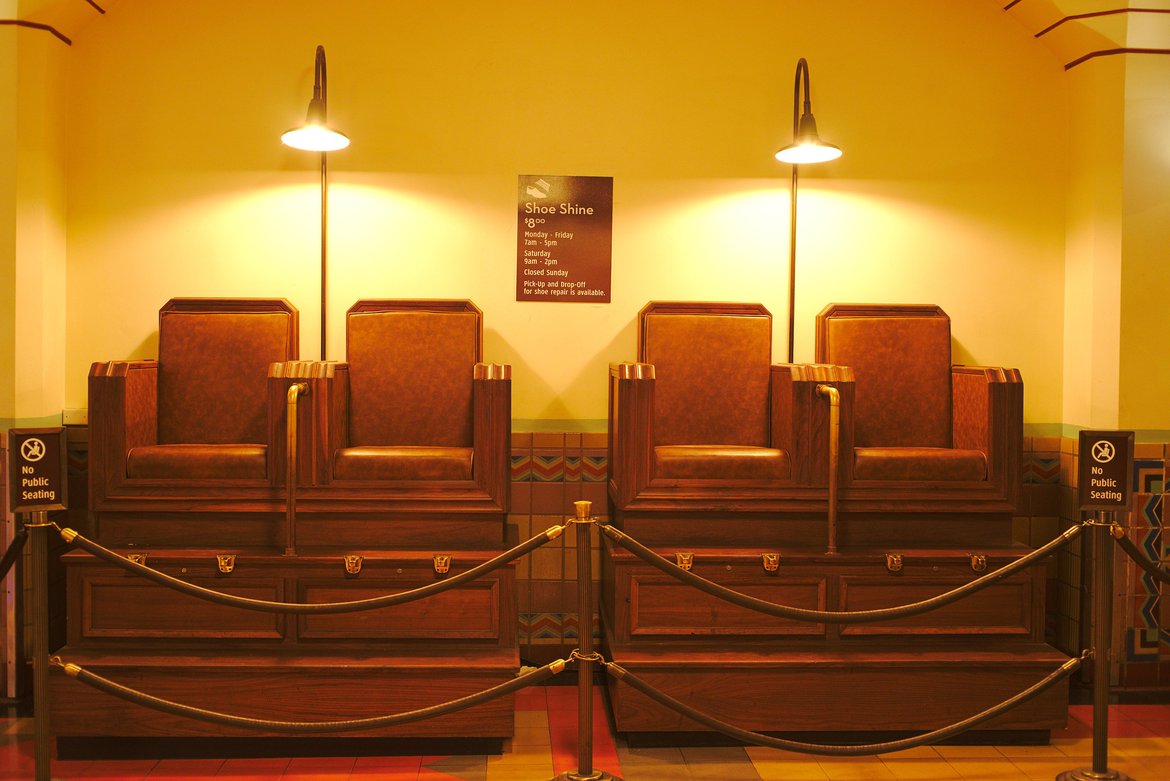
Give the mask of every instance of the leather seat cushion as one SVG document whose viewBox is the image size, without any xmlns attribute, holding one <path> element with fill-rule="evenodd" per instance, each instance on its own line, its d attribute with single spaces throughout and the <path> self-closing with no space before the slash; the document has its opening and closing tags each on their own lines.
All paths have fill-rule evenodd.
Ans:
<svg viewBox="0 0 1170 781">
<path fill-rule="evenodd" d="M 722 445 L 662 445 L 654 448 L 655 460 L 654 478 L 679 479 L 736 479 L 759 480 L 788 480 L 791 475 L 791 466 L 788 454 L 785 450 L 748 446 Z"/>
<path fill-rule="evenodd" d="M 253 479 L 264 480 L 267 476 L 267 446 L 258 444 L 167 444 L 142 446 L 131 448 L 127 455 L 127 477 L 136 478 Z"/>
<path fill-rule="evenodd" d="M 875 447 L 855 449 L 854 480 L 974 481 L 983 481 L 987 479 L 987 464 L 985 455 L 982 451 L 921 447 Z"/>
<path fill-rule="evenodd" d="M 395 446 L 362 446 L 337 450 L 334 461 L 334 478 L 340 480 L 471 480 L 472 476 L 473 449 L 453 447 Z"/>
</svg>

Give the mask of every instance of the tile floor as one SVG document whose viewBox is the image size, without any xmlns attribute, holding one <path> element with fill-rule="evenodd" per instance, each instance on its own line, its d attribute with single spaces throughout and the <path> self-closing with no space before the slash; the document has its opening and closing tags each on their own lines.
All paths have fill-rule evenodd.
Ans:
<svg viewBox="0 0 1170 781">
<path fill-rule="evenodd" d="M 1055 778 L 1058 773 L 1091 765 L 1091 705 L 1071 705 L 1069 726 L 1044 746 L 930 746 L 881 757 L 850 759 L 820 758 L 752 747 L 630 749 L 610 732 L 598 693 L 596 716 L 594 767 L 633 781 L 745 780 L 826 781 L 901 779 L 988 781 Z M 52 778 L 61 781 L 77 779 L 115 781 L 192 781 L 212 778 L 224 781 L 260 781 L 266 779 L 309 781 L 548 781 L 561 772 L 576 770 L 576 691 L 574 687 L 535 687 L 517 695 L 516 735 L 502 755 L 244 759 L 53 761 Z M 1110 767 L 1127 774 L 1136 781 L 1170 781 L 1170 704 L 1116 705 L 1110 707 Z M 0 720 L 4 735 L 0 742 L 0 780 L 33 778 L 32 719 L 16 717 Z"/>
</svg>

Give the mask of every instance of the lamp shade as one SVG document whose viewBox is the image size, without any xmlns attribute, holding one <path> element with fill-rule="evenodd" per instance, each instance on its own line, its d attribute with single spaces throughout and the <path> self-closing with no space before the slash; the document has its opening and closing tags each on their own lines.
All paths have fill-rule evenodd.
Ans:
<svg viewBox="0 0 1170 781">
<path fill-rule="evenodd" d="M 821 140 L 817 131 L 815 119 L 811 113 L 803 113 L 799 120 L 799 127 L 792 144 L 785 146 L 775 154 L 776 159 L 782 162 L 793 164 L 819 163 L 836 159 L 842 155 L 842 150 L 838 147 Z"/>
<path fill-rule="evenodd" d="M 323 99 L 315 98 L 310 102 L 305 124 L 301 127 L 289 130 L 281 136 L 281 141 L 286 145 L 300 150 L 328 152 L 345 148 L 351 143 L 347 136 L 328 127 L 325 121 L 325 105 Z"/>
<path fill-rule="evenodd" d="M 305 124 L 301 127 L 287 131 L 281 137 L 281 141 L 286 145 L 300 150 L 324 152 L 334 151 L 346 148 L 351 143 L 347 136 L 328 127 L 326 119 L 327 115 L 327 74 L 324 46 L 318 46 L 315 53 L 313 95 L 308 108 Z"/>
<path fill-rule="evenodd" d="M 346 148 L 350 143 L 349 138 L 341 133 L 321 125 L 307 125 L 300 128 L 289 130 L 281 136 L 281 142 L 290 147 L 307 151 L 329 152 Z"/>
</svg>

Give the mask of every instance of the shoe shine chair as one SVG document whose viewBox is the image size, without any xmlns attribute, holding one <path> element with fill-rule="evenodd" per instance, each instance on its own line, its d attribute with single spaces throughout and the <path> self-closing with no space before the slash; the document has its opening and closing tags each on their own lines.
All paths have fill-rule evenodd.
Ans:
<svg viewBox="0 0 1170 781">
<path fill-rule="evenodd" d="M 816 319 L 816 359 L 852 368 L 856 386 L 842 386 L 841 506 L 847 544 L 1011 545 L 1011 521 L 1021 490 L 1023 384 L 1018 370 L 983 366 L 951 366 L 950 318 L 938 307 L 923 305 L 831 304 Z M 849 516 L 887 519 L 880 523 L 850 524 Z"/>
<path fill-rule="evenodd" d="M 1028 550 L 1010 541 L 1011 513 L 1019 482 L 1021 385 L 1015 370 L 951 367 L 949 324 L 936 307 L 857 307 L 826 310 L 818 322 L 818 365 L 771 365 L 769 316 L 759 305 L 652 303 L 641 310 L 637 361 L 610 367 L 610 503 L 612 524 L 684 569 L 748 595 L 799 608 L 850 611 L 909 604 L 943 593 L 1018 558 Z M 953 604 L 921 615 L 873 624 L 815 624 L 770 617 L 696 591 L 612 542 L 603 557 L 602 621 L 606 656 L 689 705 L 742 728 L 766 732 L 927 731 L 979 712 L 1028 687 L 1066 661 L 1044 642 L 1045 569 L 1036 566 Z M 629 735 L 684 733 L 702 727 L 612 680 L 608 687 L 616 728 Z M 1057 687 L 994 722 L 990 728 L 1041 740 L 1066 719 L 1067 695 Z M 840 532 L 829 537 L 829 395 L 819 385 L 836 387 L 840 402 Z"/>
<path fill-rule="evenodd" d="M 283 299 L 173 298 L 159 312 L 158 360 L 94 362 L 89 374 L 89 498 L 98 538 L 107 544 L 138 545 L 196 544 L 230 537 L 239 545 L 276 545 L 279 541 L 284 475 L 282 440 L 284 407 L 271 405 L 268 375 L 272 364 L 296 359 L 299 345 L 297 309 Z M 194 522 L 195 514 L 216 518 L 216 522 Z"/>
<path fill-rule="evenodd" d="M 328 377 L 311 384 L 318 426 L 303 463 L 312 480 L 300 494 L 298 542 L 311 547 L 374 545 L 489 548 L 503 543 L 510 474 L 510 366 L 482 363 L 482 313 L 470 300 L 368 300 L 357 302 L 346 314 L 346 363 L 327 364 Z"/>
<path fill-rule="evenodd" d="M 827 420 L 827 406 L 816 398 L 816 384 L 842 378 L 829 368 L 771 363 L 772 315 L 759 304 L 649 302 L 638 315 L 638 362 L 614 364 L 610 369 L 610 490 L 615 524 L 647 543 L 747 544 L 824 536 L 826 443 L 821 430 Z"/>
</svg>

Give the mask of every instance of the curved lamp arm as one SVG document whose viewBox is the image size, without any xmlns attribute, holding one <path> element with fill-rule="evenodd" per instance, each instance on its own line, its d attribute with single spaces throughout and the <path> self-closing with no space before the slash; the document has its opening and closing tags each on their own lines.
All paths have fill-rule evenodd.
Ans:
<svg viewBox="0 0 1170 781">
<path fill-rule="evenodd" d="M 282 142 L 291 147 L 308 151 L 328 152 L 346 148 L 350 142 L 347 136 L 327 126 L 327 76 L 325 50 L 323 46 L 318 45 L 315 53 L 313 94 L 309 105 L 305 124 L 301 127 L 287 131 L 281 138 Z"/>
<path fill-rule="evenodd" d="M 811 98 L 809 82 L 809 70 L 807 62 L 804 58 L 799 58 L 796 70 L 793 97 L 793 143 L 779 150 L 775 156 L 779 161 L 794 164 L 825 162 L 840 157 L 842 153 L 840 148 L 821 140 L 818 133 L 815 119 L 811 111 Z M 800 98 L 802 85 L 804 97 L 802 112 Z"/>
</svg>

